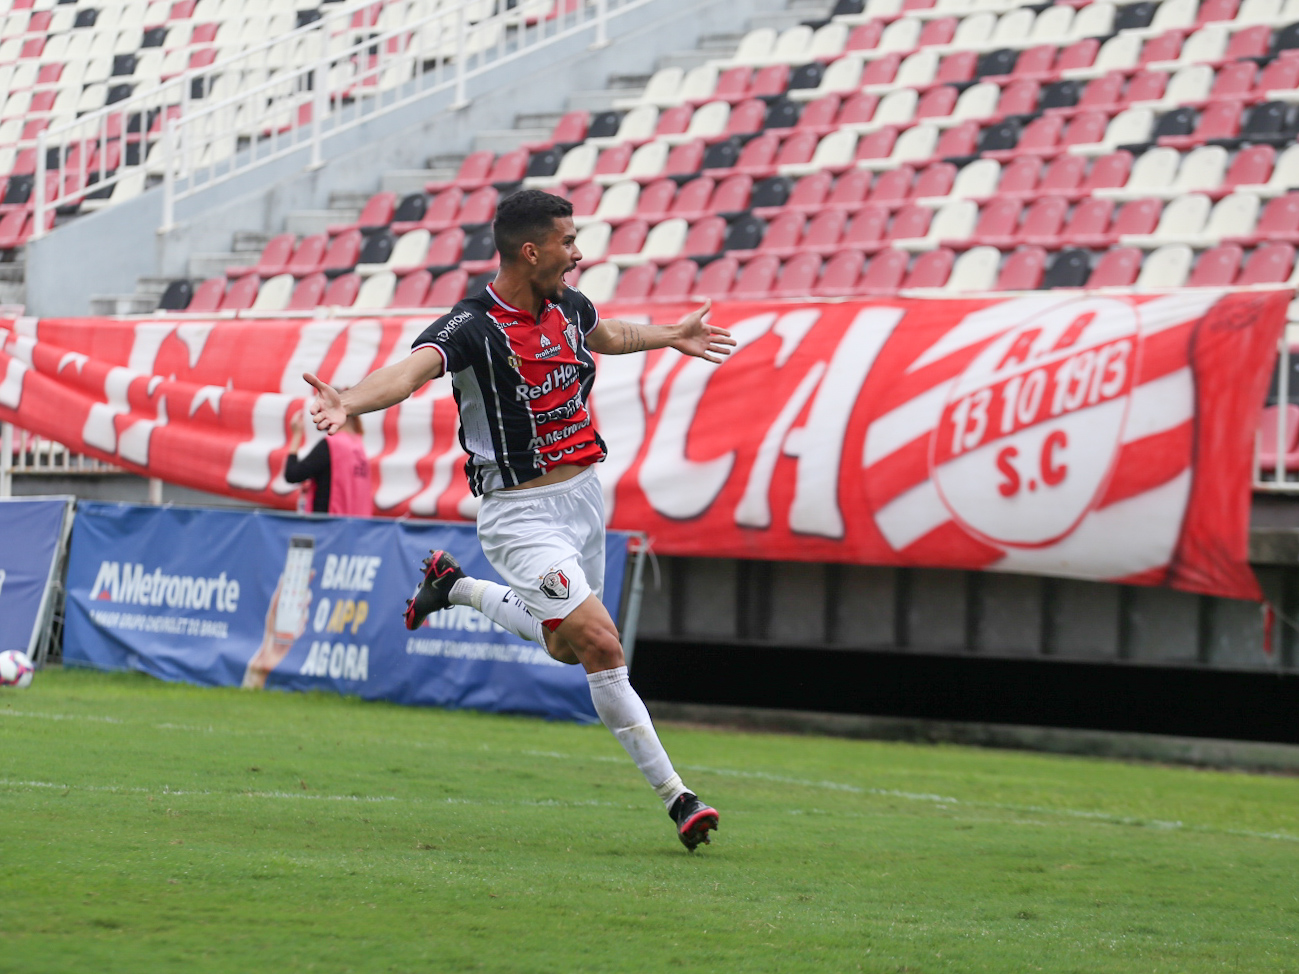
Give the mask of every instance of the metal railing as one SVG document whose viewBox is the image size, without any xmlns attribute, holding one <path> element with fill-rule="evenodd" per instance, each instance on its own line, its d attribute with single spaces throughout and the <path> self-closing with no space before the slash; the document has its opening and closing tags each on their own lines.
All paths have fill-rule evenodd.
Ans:
<svg viewBox="0 0 1299 974">
<path fill-rule="evenodd" d="M 1299 493 L 1299 448 L 1290 448 L 1290 442 L 1299 430 L 1299 403 L 1292 403 L 1290 385 L 1292 356 L 1299 346 L 1292 348 L 1291 330 L 1297 327 L 1292 321 L 1280 343 L 1277 361 L 1275 386 L 1263 414 L 1262 422 L 1256 436 L 1253 469 L 1253 486 L 1256 491 L 1279 493 Z M 1294 392 L 1299 399 L 1299 388 Z"/>
<path fill-rule="evenodd" d="M 7 423 L 0 423 L 0 497 L 12 496 L 13 475 L 71 475 L 121 473 L 120 468 L 92 457 L 74 453 L 65 446 Z"/>
<path fill-rule="evenodd" d="M 437 93 L 454 92 L 450 109 L 466 105 L 468 81 L 582 32 L 591 32 L 594 46 L 606 44 L 609 20 L 653 0 L 525 0 L 506 10 L 504 0 L 382 0 L 355 4 L 242 53 L 193 70 L 38 136 L 33 205 L 37 236 L 45 232 L 49 211 L 77 205 L 92 210 L 138 194 L 159 178 L 163 186 L 163 228 L 174 225 L 176 203 L 221 182 L 302 150 L 311 168 L 323 164 L 328 138 Z M 354 27 L 357 15 L 373 22 Z"/>
</svg>

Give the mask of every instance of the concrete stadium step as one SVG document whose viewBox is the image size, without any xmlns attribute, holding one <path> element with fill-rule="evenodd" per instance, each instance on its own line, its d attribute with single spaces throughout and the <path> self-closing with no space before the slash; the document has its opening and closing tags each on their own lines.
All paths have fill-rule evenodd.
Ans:
<svg viewBox="0 0 1299 974">
<path fill-rule="evenodd" d="M 352 223 L 360 216 L 360 207 L 348 209 L 306 210 L 290 212 L 285 222 L 285 232 L 294 233 L 300 237 L 325 232 L 329 225 Z"/>
<path fill-rule="evenodd" d="M 91 315 L 119 315 L 148 314 L 157 309 L 157 298 L 149 295 L 131 294 L 129 295 L 92 295 L 89 302 Z"/>
<path fill-rule="evenodd" d="M 678 67 L 686 71 L 699 67 L 713 60 L 729 56 L 735 48 L 723 51 L 695 50 L 676 52 L 662 56 L 657 63 L 659 69 Z"/>
<path fill-rule="evenodd" d="M 270 239 L 276 234 L 265 231 L 242 230 L 235 233 L 231 249 L 238 252 L 251 251 L 259 255 Z"/>
<path fill-rule="evenodd" d="M 328 204 L 330 209 L 355 209 L 359 211 L 373 195 L 373 191 L 335 191 L 330 193 Z"/>
<path fill-rule="evenodd" d="M 570 92 L 566 102 L 568 110 L 572 111 L 583 110 L 590 112 L 597 112 L 611 110 L 614 106 L 614 101 L 635 97 L 642 89 L 637 90 L 619 89 L 600 89 L 602 90 L 580 91 Z"/>
<path fill-rule="evenodd" d="M 423 191 L 427 182 L 454 178 L 455 170 L 414 169 L 410 170 L 392 170 L 382 173 L 379 190 L 398 193 L 399 197 Z"/>
<path fill-rule="evenodd" d="M 426 161 L 427 168 L 435 170 L 450 170 L 453 177 L 466 157 L 465 153 L 445 153 L 428 157 Z"/>
<path fill-rule="evenodd" d="M 633 89 L 643 90 L 651 78 L 652 74 L 615 74 L 608 77 L 606 81 L 607 88 L 620 90 Z"/>
<path fill-rule="evenodd" d="M 197 280 L 223 276 L 228 266 L 250 266 L 255 264 L 260 254 L 259 251 L 235 251 L 216 253 L 197 253 L 190 256 L 188 263 L 188 271 L 190 278 Z"/>
<path fill-rule="evenodd" d="M 548 135 L 563 116 L 563 112 L 523 113 L 515 116 L 515 129 L 544 129 Z"/>
<path fill-rule="evenodd" d="M 475 150 L 489 150 L 499 154 L 511 151 L 526 142 L 533 142 L 545 140 L 553 129 L 537 127 L 538 128 L 518 128 L 503 130 L 489 130 L 477 132 L 474 136 L 473 146 Z"/>
</svg>

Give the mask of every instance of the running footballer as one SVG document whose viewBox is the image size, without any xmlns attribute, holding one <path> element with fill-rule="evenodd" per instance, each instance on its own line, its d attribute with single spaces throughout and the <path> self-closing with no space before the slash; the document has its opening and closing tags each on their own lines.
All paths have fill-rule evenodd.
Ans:
<svg viewBox="0 0 1299 974">
<path fill-rule="evenodd" d="M 485 292 L 465 298 L 417 338 L 408 359 L 375 372 L 342 394 L 309 373 L 303 377 L 317 390 L 310 411 L 318 429 L 333 435 L 351 416 L 393 406 L 445 372 L 452 374 L 470 489 L 482 499 L 476 525 L 483 552 L 509 587 L 466 576 L 450 553 L 434 550 L 424 564 L 425 576 L 406 608 L 406 627 L 416 629 L 430 613 L 455 605 L 470 605 L 507 630 L 543 645 L 554 659 L 584 667 L 596 711 L 664 802 L 686 848 L 692 851 L 718 826 L 718 813 L 685 787 L 660 742 L 646 707 L 631 685 L 616 626 L 601 601 L 604 570 L 604 515 L 602 491 L 593 466 L 607 455 L 605 445 L 593 426 L 586 403 L 596 370 L 593 354 L 626 354 L 667 347 L 717 364 L 736 344 L 727 331 L 706 323 L 708 303 L 673 326 L 648 326 L 601 318 L 590 300 L 562 280 L 580 261 L 570 203 L 543 192 L 525 189 L 500 202 L 493 230 L 502 266 Z"/>
</svg>

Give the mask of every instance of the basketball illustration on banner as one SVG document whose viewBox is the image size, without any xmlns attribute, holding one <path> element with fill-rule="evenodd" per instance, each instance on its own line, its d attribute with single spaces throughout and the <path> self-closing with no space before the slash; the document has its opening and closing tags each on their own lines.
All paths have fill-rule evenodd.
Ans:
<svg viewBox="0 0 1299 974">
<path fill-rule="evenodd" d="M 1054 544 L 1072 532 L 1103 495 L 1119 454 L 1140 352 L 1137 314 L 1127 301 L 1095 299 L 1066 303 L 1031 318 L 992 341 L 972 359 L 952 385 L 930 444 L 930 473 L 940 497 L 955 522 L 974 536 L 996 546 L 1033 547 Z"/>
</svg>

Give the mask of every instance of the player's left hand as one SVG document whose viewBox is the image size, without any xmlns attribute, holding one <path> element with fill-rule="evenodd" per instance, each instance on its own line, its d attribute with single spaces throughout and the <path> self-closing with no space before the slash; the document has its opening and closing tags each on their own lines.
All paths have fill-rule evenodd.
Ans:
<svg viewBox="0 0 1299 974">
<path fill-rule="evenodd" d="M 327 384 L 311 373 L 304 373 L 303 378 L 317 391 L 310 405 L 311 417 L 317 429 L 330 435 L 342 428 L 347 419 L 347 413 L 342 404 L 339 393 L 331 386 Z"/>
<path fill-rule="evenodd" d="M 705 319 L 711 308 L 711 300 L 706 300 L 701 307 L 681 320 L 677 326 L 679 333 L 673 347 L 684 354 L 704 359 L 715 364 L 720 363 L 736 344 L 728 330 L 708 324 Z"/>
</svg>

